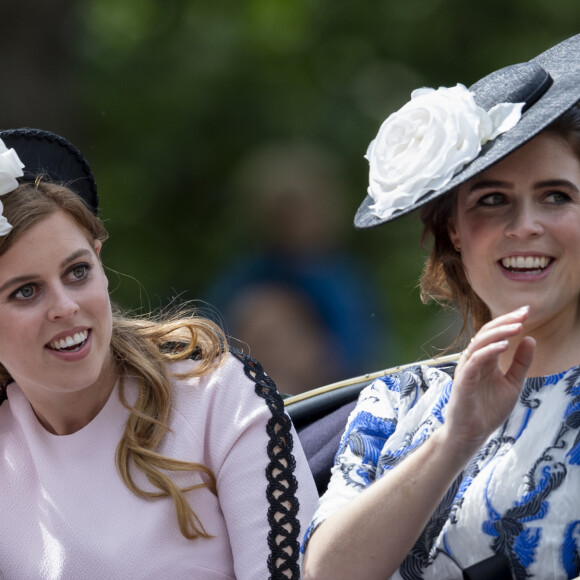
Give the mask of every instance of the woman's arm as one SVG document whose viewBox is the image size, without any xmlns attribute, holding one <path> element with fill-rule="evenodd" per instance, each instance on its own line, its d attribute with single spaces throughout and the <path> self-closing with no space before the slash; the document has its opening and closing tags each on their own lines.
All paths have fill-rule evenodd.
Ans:
<svg viewBox="0 0 580 580">
<path fill-rule="evenodd" d="M 303 578 L 307 580 L 329 578 L 338 580 L 362 575 L 366 579 L 383 579 L 392 575 L 412 548 L 431 515 L 458 474 L 489 435 L 502 424 L 516 402 L 533 357 L 534 341 L 526 337 L 518 345 L 509 370 L 504 375 L 499 366 L 499 356 L 508 349 L 507 339 L 519 337 L 527 311 L 520 310 L 498 318 L 483 327 L 470 345 L 458 366 L 444 425 L 411 455 L 319 526 L 309 540 L 303 563 Z"/>
<path fill-rule="evenodd" d="M 298 562 L 300 542 L 316 506 L 318 496 L 315 484 L 298 437 L 289 417 L 285 414 L 283 402 L 274 384 L 258 363 L 243 353 L 231 352 L 242 364 L 229 364 L 229 373 L 222 376 L 223 387 L 218 405 L 223 419 L 215 422 L 212 438 L 216 440 L 224 459 L 216 476 L 220 506 L 227 525 L 236 576 L 240 580 L 298 580 L 300 573 Z"/>
</svg>

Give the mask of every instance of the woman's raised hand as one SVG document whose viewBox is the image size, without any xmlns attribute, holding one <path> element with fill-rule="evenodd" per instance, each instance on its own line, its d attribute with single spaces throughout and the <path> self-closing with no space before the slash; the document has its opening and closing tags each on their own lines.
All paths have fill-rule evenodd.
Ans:
<svg viewBox="0 0 580 580">
<path fill-rule="evenodd" d="M 473 453 L 485 440 L 488 436 L 504 422 L 516 403 L 534 355 L 535 341 L 532 337 L 522 337 L 523 324 L 528 315 L 529 307 L 524 307 L 498 317 L 482 327 L 465 350 L 458 363 L 446 418 L 446 425 L 449 429 L 453 445 L 467 454 Z M 505 373 L 500 366 L 500 357 L 510 349 L 510 341 L 517 343 L 509 366 Z"/>
</svg>

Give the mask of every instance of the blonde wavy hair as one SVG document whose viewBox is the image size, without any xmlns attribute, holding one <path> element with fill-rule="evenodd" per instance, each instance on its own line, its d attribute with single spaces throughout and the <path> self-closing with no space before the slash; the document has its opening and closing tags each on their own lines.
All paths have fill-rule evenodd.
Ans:
<svg viewBox="0 0 580 580">
<path fill-rule="evenodd" d="M 450 305 L 456 307 L 462 316 L 463 324 L 454 346 L 469 329 L 470 324 L 476 333 L 491 317 L 489 309 L 474 291 L 469 282 L 463 265 L 460 253 L 456 251 L 449 236 L 449 226 L 455 215 L 458 191 L 453 190 L 427 205 L 421 211 L 420 215 L 423 225 L 422 244 L 430 243 L 430 253 L 426 261 L 420 281 L 421 298 L 424 303 L 434 301 L 443 305 Z M 576 105 L 559 117 L 540 133 L 559 137 L 565 141 L 580 162 L 580 108 Z"/>
<path fill-rule="evenodd" d="M 210 537 L 199 518 L 188 502 L 186 492 L 205 487 L 217 495 L 215 475 L 206 466 L 160 455 L 157 450 L 168 431 L 172 397 L 171 376 L 167 363 L 183 360 L 193 356 L 199 361 L 191 372 L 175 376 L 179 379 L 205 375 L 218 366 L 224 358 L 227 348 L 225 336 L 218 326 L 209 320 L 182 312 L 147 319 L 125 316 L 114 304 L 111 349 L 120 381 L 119 395 L 123 405 L 129 410 L 130 414 L 116 452 L 116 465 L 123 482 L 136 495 L 149 499 L 170 497 L 175 504 L 180 532 L 187 538 Z M 109 237 L 103 222 L 89 210 L 80 197 L 66 187 L 40 181 L 20 185 L 17 189 L 3 197 L 4 214 L 13 228 L 8 235 L 0 238 L 0 255 L 4 254 L 22 234 L 40 221 L 59 211 L 67 213 L 92 238 L 103 242 Z M 188 487 L 179 487 L 167 472 L 201 472 L 202 482 Z M 140 387 L 136 403 L 132 406 L 126 399 L 123 386 L 123 376 L 136 377 Z M 145 491 L 137 486 L 131 473 L 132 465 L 141 471 L 158 491 Z M 0 363 L 0 387 L 5 388 L 13 379 Z"/>
</svg>

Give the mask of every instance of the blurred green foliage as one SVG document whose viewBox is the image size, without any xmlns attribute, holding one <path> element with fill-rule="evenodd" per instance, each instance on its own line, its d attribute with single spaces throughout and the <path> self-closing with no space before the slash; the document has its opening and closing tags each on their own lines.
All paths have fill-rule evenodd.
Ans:
<svg viewBox="0 0 580 580">
<path fill-rule="evenodd" d="M 128 275 L 110 276 L 115 299 L 131 309 L 160 307 L 174 296 L 203 299 L 209 282 L 232 260 L 250 250 L 257 241 L 241 227 L 255 209 L 233 213 L 231 178 L 236 167 L 252 149 L 270 141 L 309 141 L 327 148 L 339 158 L 344 171 L 351 216 L 366 192 L 367 170 L 364 154 L 381 121 L 409 98 L 410 91 L 417 86 L 469 84 L 496 68 L 529 58 L 578 31 L 580 3 L 569 0 L 388 0 L 365 2 L 317 0 L 84 0 L 73 2 L 54 1 L 66 9 L 70 23 L 68 45 L 74 57 L 68 65 L 75 98 L 75 139 L 90 160 L 99 185 L 102 217 L 106 220 L 112 237 L 105 248 L 105 261 L 111 269 Z M 380 288 L 396 340 L 384 358 L 384 365 L 406 362 L 434 354 L 427 346 L 450 318 L 420 303 L 416 283 L 424 258 L 418 250 L 419 228 L 416 218 L 403 218 L 384 228 L 360 233 L 349 227 L 346 244 L 370 270 L 369 280 Z"/>
</svg>

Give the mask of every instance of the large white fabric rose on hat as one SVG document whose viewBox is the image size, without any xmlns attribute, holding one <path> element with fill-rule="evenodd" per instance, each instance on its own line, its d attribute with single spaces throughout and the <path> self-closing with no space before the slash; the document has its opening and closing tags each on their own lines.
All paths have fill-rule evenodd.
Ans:
<svg viewBox="0 0 580 580">
<path fill-rule="evenodd" d="M 24 164 L 20 160 L 14 149 L 8 149 L 0 138 L 0 196 L 15 190 L 18 186 L 17 177 L 22 177 Z M 5 235 L 13 228 L 2 214 L 3 210 L 3 206 L 0 201 L 0 237 Z"/>
<path fill-rule="evenodd" d="M 366 154 L 370 167 L 368 192 L 374 201 L 371 209 L 379 218 L 386 219 L 399 210 L 408 208 L 429 191 L 445 186 L 459 170 L 477 157 L 483 144 L 515 126 L 520 119 L 523 103 L 501 103 L 486 111 L 476 104 L 472 95 L 464 85 L 459 84 L 454 87 L 437 89 L 423 88 L 412 92 L 410 101 L 383 122 L 376 137 L 370 144 Z"/>
</svg>

